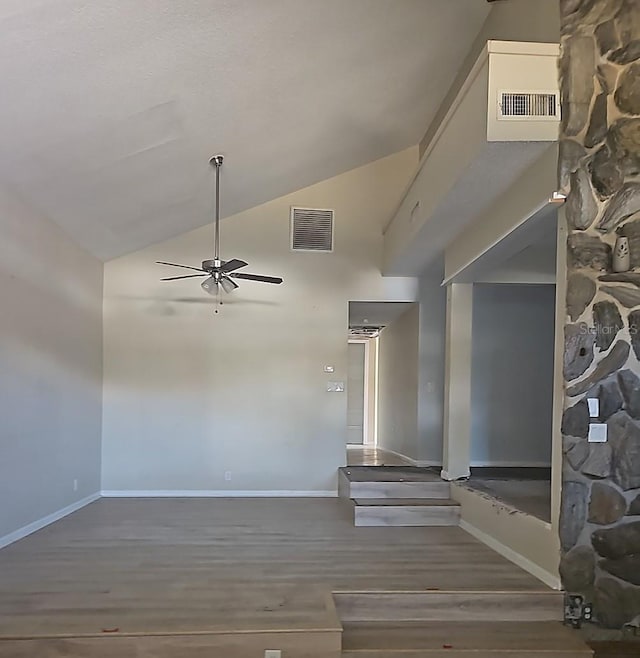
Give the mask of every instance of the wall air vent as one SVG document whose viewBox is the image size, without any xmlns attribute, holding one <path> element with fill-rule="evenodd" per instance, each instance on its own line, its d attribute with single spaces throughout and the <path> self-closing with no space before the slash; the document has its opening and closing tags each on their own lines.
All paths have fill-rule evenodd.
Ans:
<svg viewBox="0 0 640 658">
<path fill-rule="evenodd" d="M 333 252 L 333 235 L 334 211 L 326 209 L 315 209 L 291 207 L 291 249 L 297 251 Z"/>
<path fill-rule="evenodd" d="M 498 120 L 544 120 L 559 121 L 560 115 L 559 92 L 540 92 L 500 91 L 498 95 Z"/>
</svg>

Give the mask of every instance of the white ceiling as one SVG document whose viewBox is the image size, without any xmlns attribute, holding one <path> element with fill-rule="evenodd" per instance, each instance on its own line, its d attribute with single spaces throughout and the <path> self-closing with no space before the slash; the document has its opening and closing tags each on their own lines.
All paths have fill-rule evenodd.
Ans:
<svg viewBox="0 0 640 658">
<path fill-rule="evenodd" d="M 223 216 L 232 214 L 418 143 L 490 9 L 483 0 L 145 0 L 0 0 L 0 75 L 3 101 L 0 105 L 0 181 L 66 229 L 71 236 L 97 256 L 106 260 L 206 224 L 211 218 L 212 180 L 207 163 L 213 153 L 224 153 Z"/>
</svg>

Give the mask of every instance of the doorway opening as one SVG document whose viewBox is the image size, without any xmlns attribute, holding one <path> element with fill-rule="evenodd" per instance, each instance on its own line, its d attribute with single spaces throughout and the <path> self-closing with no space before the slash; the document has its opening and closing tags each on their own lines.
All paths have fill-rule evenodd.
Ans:
<svg viewBox="0 0 640 658">
<path fill-rule="evenodd" d="M 534 215 L 517 229 L 502 243 L 488 252 L 465 275 L 464 283 L 473 283 L 471 370 L 471 432 L 470 477 L 465 486 L 547 523 L 551 523 L 555 343 L 556 339 L 556 273 L 557 207 L 550 205 Z"/>
<path fill-rule="evenodd" d="M 401 407 L 407 403 L 402 394 L 408 393 L 409 399 L 417 399 L 417 377 L 415 384 L 403 369 L 406 365 L 403 360 L 408 360 L 412 367 L 417 368 L 417 304 L 412 302 L 388 302 L 350 301 L 349 306 L 347 389 L 347 466 L 407 466 L 414 465 L 410 455 L 404 454 L 401 443 L 397 443 L 398 439 L 417 441 L 417 428 L 405 427 L 396 427 L 405 414 Z M 401 333 L 415 334 L 416 354 L 409 354 L 412 342 L 403 343 Z M 410 310 L 414 312 L 415 318 L 405 316 Z M 404 378 L 405 382 L 399 385 L 398 378 Z"/>
</svg>

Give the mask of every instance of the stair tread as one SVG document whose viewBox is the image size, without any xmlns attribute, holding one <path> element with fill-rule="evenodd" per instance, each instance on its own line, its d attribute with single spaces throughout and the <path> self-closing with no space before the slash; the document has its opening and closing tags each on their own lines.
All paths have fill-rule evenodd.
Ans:
<svg viewBox="0 0 640 658">
<path fill-rule="evenodd" d="M 419 506 L 430 507 L 434 506 L 459 507 L 459 503 L 450 499 L 426 498 L 352 498 L 353 502 L 358 506 Z"/>
<path fill-rule="evenodd" d="M 558 622 L 459 622 L 436 621 L 428 622 L 343 622 L 343 651 L 431 651 L 444 649 L 474 651 L 511 651 L 515 650 L 584 652 L 585 657 L 592 654 L 578 633 Z"/>
</svg>

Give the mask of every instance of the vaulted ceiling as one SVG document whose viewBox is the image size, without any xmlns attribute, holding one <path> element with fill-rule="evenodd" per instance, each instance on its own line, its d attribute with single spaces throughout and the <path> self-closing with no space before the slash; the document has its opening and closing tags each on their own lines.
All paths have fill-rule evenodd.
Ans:
<svg viewBox="0 0 640 658">
<path fill-rule="evenodd" d="M 435 112 L 490 8 L 485 0 L 0 0 L 0 182 L 64 228 L 78 242 L 101 259 L 110 259 L 210 222 L 213 185 L 207 159 L 216 152 L 225 154 L 222 212 L 228 216 L 417 143 Z"/>
</svg>

